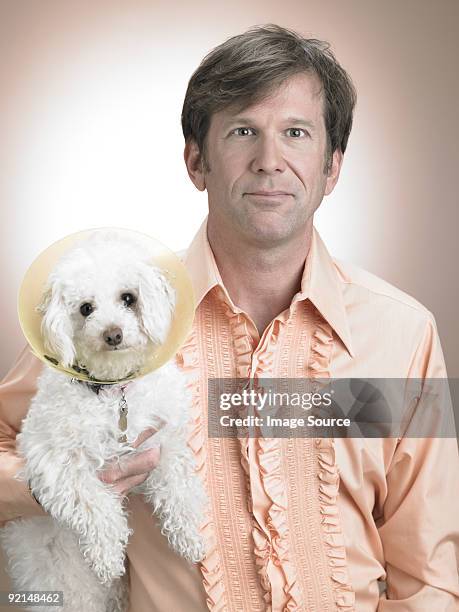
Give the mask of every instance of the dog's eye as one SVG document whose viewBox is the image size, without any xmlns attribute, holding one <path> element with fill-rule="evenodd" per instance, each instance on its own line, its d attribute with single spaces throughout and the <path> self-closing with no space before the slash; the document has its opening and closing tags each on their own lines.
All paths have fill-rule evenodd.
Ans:
<svg viewBox="0 0 459 612">
<path fill-rule="evenodd" d="M 136 301 L 136 297 L 131 293 L 127 292 L 128 293 L 122 293 L 121 298 L 124 303 L 124 305 L 128 307 L 133 305 Z"/>
<path fill-rule="evenodd" d="M 92 304 L 90 303 L 85 303 L 80 306 L 80 312 L 82 316 L 86 317 L 90 315 L 94 310 L 94 308 Z"/>
</svg>

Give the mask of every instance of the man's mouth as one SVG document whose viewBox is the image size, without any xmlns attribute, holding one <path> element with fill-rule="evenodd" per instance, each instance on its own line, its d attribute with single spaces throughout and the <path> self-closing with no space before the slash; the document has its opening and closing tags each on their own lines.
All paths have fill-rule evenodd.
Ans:
<svg viewBox="0 0 459 612">
<path fill-rule="evenodd" d="M 284 191 L 270 191 L 260 190 L 262 191 L 246 192 L 246 195 L 264 197 L 275 197 L 288 196 L 293 195 L 289 193 Z"/>
</svg>

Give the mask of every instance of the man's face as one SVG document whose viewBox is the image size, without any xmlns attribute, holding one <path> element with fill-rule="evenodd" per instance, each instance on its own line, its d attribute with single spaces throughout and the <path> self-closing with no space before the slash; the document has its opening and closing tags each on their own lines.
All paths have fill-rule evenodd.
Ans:
<svg viewBox="0 0 459 612">
<path fill-rule="evenodd" d="M 212 116 L 206 142 L 206 159 L 208 168 L 203 164 L 195 145 L 186 145 L 185 157 L 191 178 L 199 189 L 207 189 L 209 204 L 209 226 L 217 230 L 217 234 L 242 237 L 253 244 L 270 246 L 283 243 L 304 232 L 325 195 L 331 192 L 338 178 L 342 157 L 340 151 L 334 153 L 330 170 L 326 171 L 326 148 L 327 142 L 323 111 L 323 100 L 320 81 L 315 75 L 303 73 L 290 78 L 268 98 L 239 112 L 229 109 L 218 112 Z"/>
</svg>

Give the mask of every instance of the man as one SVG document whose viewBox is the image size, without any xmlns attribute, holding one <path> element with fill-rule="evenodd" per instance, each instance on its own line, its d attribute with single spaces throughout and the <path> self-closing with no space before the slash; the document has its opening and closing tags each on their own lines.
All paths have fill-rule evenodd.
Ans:
<svg viewBox="0 0 459 612">
<path fill-rule="evenodd" d="M 159 610 L 216 610 L 393 611 L 457 611 L 459 603 L 455 551 L 458 539 L 455 504 L 458 481 L 457 445 L 455 439 L 418 438 L 220 438 L 207 436 L 209 398 L 207 380 L 213 378 L 326 378 L 330 377 L 439 378 L 447 376 L 433 316 L 414 299 L 361 269 L 332 260 L 313 225 L 313 216 L 324 196 L 331 193 L 338 179 L 351 126 L 355 95 L 350 79 L 323 42 L 305 39 L 276 25 L 253 29 L 222 44 L 207 56 L 190 80 L 182 113 L 187 173 L 197 188 L 208 193 L 209 215 L 190 247 L 184 260 L 192 277 L 198 304 L 192 333 L 178 355 L 178 363 L 189 373 L 193 391 L 193 418 L 189 441 L 210 499 L 206 520 L 202 527 L 207 547 L 206 559 L 196 567 L 173 555 L 140 497 L 129 497 L 134 533 L 128 549 L 132 612 Z M 42 366 L 26 351 L 4 382 L 1 397 L 2 465 L 1 516 L 3 520 L 43 512 L 23 486 L 12 479 L 21 462 L 14 454 L 14 441 Z M 157 465 L 158 457 L 140 453 L 123 472 L 109 466 L 100 476 L 123 495 Z M 387 582 L 387 591 L 380 593 L 381 581 Z"/>
</svg>

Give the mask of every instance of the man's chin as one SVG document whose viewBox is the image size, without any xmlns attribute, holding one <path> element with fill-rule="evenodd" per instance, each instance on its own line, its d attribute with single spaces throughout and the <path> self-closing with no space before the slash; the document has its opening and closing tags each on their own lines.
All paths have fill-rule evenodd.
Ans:
<svg viewBox="0 0 459 612">
<path fill-rule="evenodd" d="M 273 209 L 260 210 L 252 211 L 238 219 L 238 232 L 249 242 L 261 246 L 265 245 L 270 247 L 287 242 L 296 231 L 295 224 L 299 222 L 292 218 L 291 215 L 281 214 L 277 211 Z"/>
<path fill-rule="evenodd" d="M 284 228 L 267 223 L 263 224 L 259 223 L 246 228 L 245 233 L 248 240 L 252 243 L 261 247 L 265 246 L 270 248 L 288 242 L 292 232 L 288 228 Z"/>
</svg>

